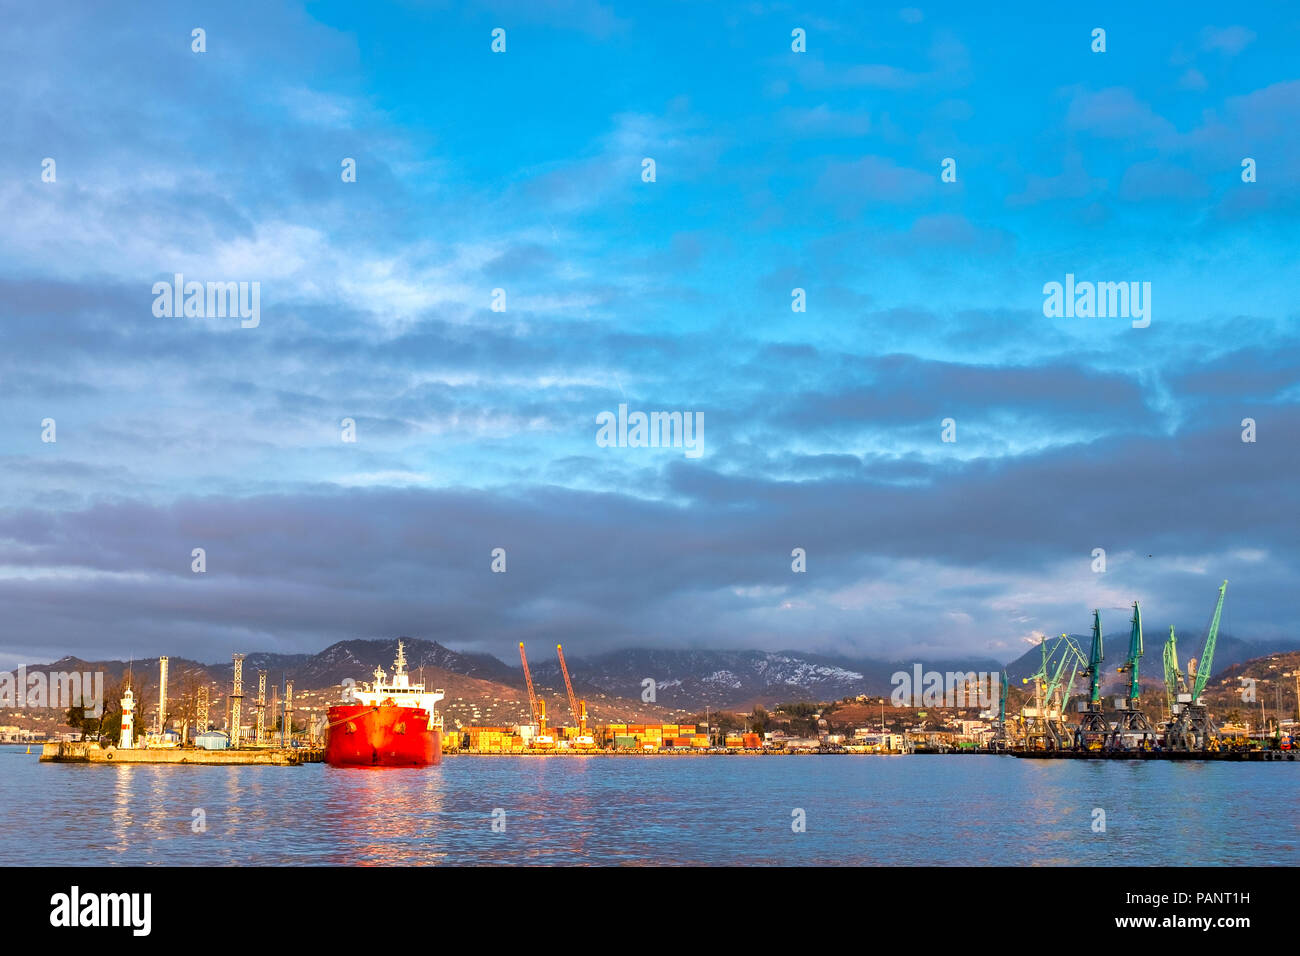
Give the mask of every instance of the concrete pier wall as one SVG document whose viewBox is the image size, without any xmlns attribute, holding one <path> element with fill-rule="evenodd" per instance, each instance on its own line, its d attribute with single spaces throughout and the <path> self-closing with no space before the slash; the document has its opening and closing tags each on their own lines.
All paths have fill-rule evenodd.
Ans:
<svg viewBox="0 0 1300 956">
<path fill-rule="evenodd" d="M 43 745 L 40 761 L 112 764 L 261 765 L 290 766 L 322 761 L 323 751 L 308 748 L 250 749 L 214 751 L 195 748 L 120 749 L 110 746 L 106 748 L 95 742 L 48 742 Z"/>
</svg>

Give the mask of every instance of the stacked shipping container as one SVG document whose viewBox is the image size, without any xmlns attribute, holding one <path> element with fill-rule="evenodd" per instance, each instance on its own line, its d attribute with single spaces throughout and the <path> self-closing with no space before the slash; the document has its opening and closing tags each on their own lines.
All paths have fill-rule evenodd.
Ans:
<svg viewBox="0 0 1300 956">
<path fill-rule="evenodd" d="M 662 749 L 707 749 L 710 745 L 709 737 L 697 725 L 677 724 L 635 724 L 613 723 L 603 728 L 610 746 L 618 750 L 655 751 Z M 525 750 L 524 739 L 514 733 L 514 727 L 469 727 L 447 733 L 444 745 L 449 749 L 455 749 L 463 737 L 468 750 L 490 753 L 517 753 Z M 762 741 L 758 734 L 733 734 L 724 737 L 724 745 L 730 749 L 761 749 Z"/>
</svg>

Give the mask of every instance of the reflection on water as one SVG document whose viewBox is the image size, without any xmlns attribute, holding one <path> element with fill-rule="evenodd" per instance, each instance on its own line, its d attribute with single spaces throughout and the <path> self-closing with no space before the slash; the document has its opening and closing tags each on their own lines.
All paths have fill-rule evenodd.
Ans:
<svg viewBox="0 0 1300 956">
<path fill-rule="evenodd" d="M 326 785 L 318 789 L 319 797 L 312 805 L 304 805 L 302 812 L 334 842 L 317 862 L 335 864 L 392 865 L 415 862 L 440 863 L 447 854 L 436 842 L 442 824 L 444 779 L 437 769 L 413 770 L 406 768 L 365 768 L 331 769 L 318 766 L 306 769 L 317 771 Z"/>
<path fill-rule="evenodd" d="M 1289 811 L 1300 775 L 1297 763 L 1233 764 L 1026 761 L 1003 757 L 764 757 L 758 758 L 450 757 L 439 767 L 421 770 L 372 768 L 41 765 L 21 748 L 0 747 L 0 834 L 0 864 L 349 865 L 520 863 L 811 865 L 860 864 L 1128 865 L 1133 864 L 1300 864 L 1300 826 Z M 807 832 L 791 832 L 791 812 L 797 807 L 806 813 Z M 207 832 L 191 830 L 196 808 L 205 811 Z M 505 810 L 505 832 L 493 832 L 493 809 Z M 1105 812 L 1105 832 L 1093 831 L 1098 808 Z"/>
</svg>

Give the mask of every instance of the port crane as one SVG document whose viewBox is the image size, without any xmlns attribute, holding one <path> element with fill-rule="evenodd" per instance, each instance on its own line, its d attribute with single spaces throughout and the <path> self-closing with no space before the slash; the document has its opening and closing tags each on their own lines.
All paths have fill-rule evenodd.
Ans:
<svg viewBox="0 0 1300 956">
<path fill-rule="evenodd" d="M 1049 686 L 1048 695 L 1049 702 L 1055 693 L 1059 693 L 1053 715 L 1049 717 L 1060 745 L 1064 747 L 1070 736 L 1065 723 L 1065 718 L 1080 664 L 1086 663 L 1082 653 L 1073 640 L 1063 633 L 1058 643 L 1058 649 L 1063 647 L 1054 685 Z M 1062 684 L 1061 677 L 1067 662 L 1072 666 L 1068 681 Z"/>
<path fill-rule="evenodd" d="M 1007 733 L 1006 716 L 1006 707 L 1008 692 L 1008 676 L 1004 668 L 1001 673 L 1001 684 L 999 692 L 999 708 L 998 727 L 994 740 L 995 749 L 1002 750 L 1008 748 L 1010 741 Z"/>
<path fill-rule="evenodd" d="M 1039 670 L 1028 678 L 1022 679 L 1022 683 L 1035 682 L 1035 693 L 1032 706 L 1022 708 L 1026 749 L 1065 749 L 1067 740 L 1062 713 L 1077 673 L 1077 663 L 1083 657 L 1073 642 L 1063 633 L 1049 651 L 1046 637 L 1040 644 L 1042 658 Z M 1077 662 L 1067 688 L 1061 688 L 1065 667 L 1072 659 Z"/>
<path fill-rule="evenodd" d="M 1218 599 L 1209 624 L 1199 663 L 1195 658 L 1188 659 L 1186 680 L 1191 682 L 1190 692 L 1179 674 L 1181 691 L 1175 694 L 1174 706 L 1178 710 L 1172 717 L 1167 732 L 1167 742 L 1172 749 L 1185 751 L 1214 749 L 1217 745 L 1218 729 L 1201 698 L 1210 678 L 1228 580 L 1224 580 L 1219 589 Z M 1173 633 L 1171 627 L 1171 638 L 1166 650 L 1171 650 L 1173 669 L 1177 672 L 1176 648 L 1172 648 Z M 1167 663 L 1166 682 L 1168 689 L 1168 667 Z"/>
<path fill-rule="evenodd" d="M 1167 707 L 1169 711 L 1171 724 L 1180 709 L 1178 695 L 1188 693 L 1183 673 L 1178 666 L 1178 655 L 1176 643 L 1175 627 L 1171 624 L 1169 636 L 1164 647 L 1163 657 Z"/>
<path fill-rule="evenodd" d="M 1086 672 L 1089 679 L 1089 699 L 1080 710 L 1080 722 L 1075 734 L 1076 749 L 1098 749 L 1104 745 L 1110 727 L 1104 717 L 1101 695 L 1101 687 L 1103 656 L 1103 641 L 1099 610 L 1094 608 L 1094 619 L 1092 631 L 1092 639 Z"/>
<path fill-rule="evenodd" d="M 541 746 L 553 744 L 553 738 L 546 735 L 546 724 L 545 701 L 537 697 L 526 657 L 524 645 L 521 641 L 518 646 L 529 698 L 530 716 L 531 723 L 536 730 L 536 735 L 533 739 L 533 744 Z"/>
<path fill-rule="evenodd" d="M 577 736 L 573 742 L 575 746 L 584 747 L 590 747 L 595 745 L 595 740 L 587 733 L 586 722 L 587 717 L 585 700 L 579 700 L 575 695 L 561 645 L 557 644 L 557 654 L 567 693 L 570 710 L 578 732 Z"/>
<path fill-rule="evenodd" d="M 1087 660 L 1075 642 L 1067 636 L 1063 635 L 1071 661 L 1071 676 L 1065 685 L 1065 689 L 1060 698 L 1061 709 L 1064 712 L 1073 696 L 1073 687 L 1081 669 L 1081 665 L 1087 665 Z M 1082 671 L 1086 672 L 1087 666 L 1082 666 Z"/>
<path fill-rule="evenodd" d="M 1118 673 L 1129 675 L 1128 697 L 1116 699 L 1117 717 L 1114 728 L 1109 739 L 1109 749 L 1126 750 L 1153 746 L 1157 738 L 1156 731 L 1140 707 L 1139 669 L 1144 650 L 1140 606 L 1136 600 L 1133 604 L 1129 649 L 1125 664 L 1117 669 Z"/>
</svg>

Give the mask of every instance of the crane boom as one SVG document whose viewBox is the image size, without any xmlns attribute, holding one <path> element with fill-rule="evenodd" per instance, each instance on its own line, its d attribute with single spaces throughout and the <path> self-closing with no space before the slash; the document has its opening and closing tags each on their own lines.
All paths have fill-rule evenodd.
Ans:
<svg viewBox="0 0 1300 956">
<path fill-rule="evenodd" d="M 1042 659 L 1040 667 L 1036 673 L 1026 678 L 1022 678 L 1022 683 L 1028 683 L 1031 681 L 1043 681 L 1047 680 L 1048 660 L 1047 639 L 1045 636 L 1039 643 Z"/>
<path fill-rule="evenodd" d="M 1082 653 L 1073 640 L 1063 633 L 1057 645 L 1062 651 L 1061 659 L 1058 664 L 1053 690 L 1060 688 L 1062 674 L 1067 663 L 1072 663 L 1070 678 L 1063 691 L 1060 698 L 1060 711 L 1064 714 L 1073 691 L 1073 686 L 1078 674 L 1080 665 L 1086 661 Z"/>
<path fill-rule="evenodd" d="M 1103 657 L 1103 638 L 1098 609 L 1094 609 L 1094 619 L 1092 643 L 1090 653 L 1088 671 L 1090 682 L 1090 690 L 1089 703 L 1095 708 L 1099 708 L 1101 699 L 1101 680 Z"/>
<path fill-rule="evenodd" d="M 1211 666 L 1216 646 L 1226 588 L 1228 581 L 1224 580 L 1219 589 L 1219 594 L 1200 661 L 1195 674 L 1195 682 L 1192 691 L 1193 701 L 1198 701 L 1211 675 Z"/>
<path fill-rule="evenodd" d="M 1063 633 L 1050 654 L 1055 654 L 1057 649 L 1062 649 L 1061 656 L 1047 689 L 1046 698 L 1050 700 L 1060 685 L 1065 667 L 1069 658 L 1068 649 L 1065 645 L 1069 638 Z"/>
<path fill-rule="evenodd" d="M 579 712 L 578 702 L 573 689 L 561 645 L 557 643 L 557 653 L 567 693 L 572 716 L 576 726 L 581 729 L 584 721 Z"/>
<path fill-rule="evenodd" d="M 531 722 L 544 730 L 539 719 L 537 700 L 525 653 L 524 644 L 520 641 L 519 650 L 529 698 L 530 716 Z"/>
<path fill-rule="evenodd" d="M 1133 709 L 1137 708 L 1140 697 L 1139 680 L 1139 673 L 1140 661 L 1143 655 L 1143 638 L 1139 603 L 1135 601 L 1133 605 L 1133 617 L 1131 623 L 1131 632 L 1128 656 L 1125 664 L 1117 669 L 1117 673 L 1126 673 L 1130 675 L 1129 704 Z"/>
</svg>

